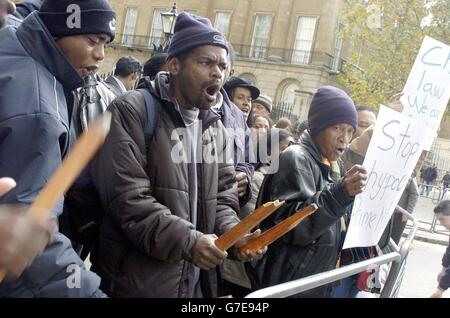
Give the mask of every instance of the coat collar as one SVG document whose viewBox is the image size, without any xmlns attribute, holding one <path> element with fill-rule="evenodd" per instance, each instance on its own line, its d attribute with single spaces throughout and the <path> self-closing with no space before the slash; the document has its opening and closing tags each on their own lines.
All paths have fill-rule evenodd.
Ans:
<svg viewBox="0 0 450 318">
<path fill-rule="evenodd" d="M 36 61 L 42 65 L 67 89 L 71 91 L 83 85 L 83 80 L 67 59 L 38 15 L 36 10 L 26 18 L 18 28 L 16 34 L 19 41 L 30 56 Z"/>
<path fill-rule="evenodd" d="M 310 134 L 309 131 L 305 131 L 300 138 L 300 143 L 303 147 L 303 148 L 307 150 L 316 162 L 318 165 L 321 171 L 323 176 L 325 176 L 328 180 L 332 180 L 330 178 L 330 166 L 327 165 L 323 163 L 322 156 L 319 149 L 314 140 Z"/>
</svg>

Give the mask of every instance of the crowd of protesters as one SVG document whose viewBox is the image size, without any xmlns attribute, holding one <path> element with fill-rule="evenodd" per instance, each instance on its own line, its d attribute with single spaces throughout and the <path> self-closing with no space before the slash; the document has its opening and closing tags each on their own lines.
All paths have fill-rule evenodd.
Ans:
<svg viewBox="0 0 450 318">
<path fill-rule="evenodd" d="M 16 5 L 7 0 L 0 0 L 0 170 L 0 191 L 0 266 L 9 273 L 0 283 L 0 297 L 176 297 L 183 298 L 227 296 L 242 297 L 254 290 L 331 270 L 343 263 L 342 245 L 355 196 L 362 192 L 367 180 L 367 171 L 361 164 L 377 117 L 369 107 L 355 107 L 353 100 L 341 89 L 330 86 L 320 87 L 312 98 L 307 120 L 293 123 L 286 117 L 273 122 L 273 100 L 247 79 L 234 76 L 234 51 L 226 39 L 207 19 L 184 12 L 178 15 L 168 52 L 156 54 L 143 64 L 132 56 L 124 56 L 117 61 L 113 75 L 103 81 L 96 73 L 105 56 L 105 45 L 114 40 L 116 14 L 106 0 L 29 0 Z M 81 134 L 106 110 L 112 114 L 111 128 L 104 145 L 63 198 L 59 200 L 46 222 L 23 216 Z M 230 249 L 223 251 L 216 246 L 215 241 L 261 205 L 274 200 L 286 201 L 285 205 L 268 218 L 255 230 L 238 240 Z M 319 209 L 293 230 L 270 246 L 254 251 L 240 249 L 249 241 L 312 202 Z M 411 214 L 419 193 L 412 177 L 404 195 L 412 195 L 400 202 Z M 295 296 L 302 297 L 331 297 L 337 285 L 325 285 Z M 394 215 L 398 223 L 394 238 L 398 243 L 406 221 Z M 68 284 L 73 272 L 66 270 L 75 265 L 79 278 L 77 286 Z M 68 23 L 71 14 L 79 14 L 81 23 L 75 26 Z M 346 291 L 337 295 L 354 298 L 354 293 Z M 83 262 L 89 256 L 92 265 L 89 270 Z"/>
</svg>

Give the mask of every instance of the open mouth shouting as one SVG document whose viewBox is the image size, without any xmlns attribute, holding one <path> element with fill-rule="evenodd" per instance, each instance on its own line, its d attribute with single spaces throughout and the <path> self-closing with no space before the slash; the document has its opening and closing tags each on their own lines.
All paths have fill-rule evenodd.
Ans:
<svg viewBox="0 0 450 318">
<path fill-rule="evenodd" d="M 242 109 L 241 107 L 241 111 L 243 112 L 245 118 L 246 118 L 248 117 L 250 112 L 250 108 L 245 106 L 244 105 Z"/>
<path fill-rule="evenodd" d="M 89 75 L 90 74 L 95 74 L 97 72 L 98 68 L 98 66 L 97 65 L 94 65 L 90 66 L 84 67 L 80 69 L 81 77 L 84 77 Z"/>
<path fill-rule="evenodd" d="M 339 157 L 343 155 L 346 149 L 345 147 L 340 147 L 336 149 L 336 151 L 339 156 Z"/>
<path fill-rule="evenodd" d="M 218 83 L 215 83 L 211 84 L 204 89 L 204 93 L 207 101 L 210 103 L 214 102 L 216 100 L 218 92 L 219 92 L 221 87 Z"/>
</svg>

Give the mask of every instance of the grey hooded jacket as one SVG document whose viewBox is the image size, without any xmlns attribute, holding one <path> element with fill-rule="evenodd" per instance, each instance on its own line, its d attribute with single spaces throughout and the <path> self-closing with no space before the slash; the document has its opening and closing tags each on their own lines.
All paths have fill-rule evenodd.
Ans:
<svg viewBox="0 0 450 318">
<path fill-rule="evenodd" d="M 341 180 L 337 183 L 331 179 L 329 167 L 323 163 L 321 153 L 308 131 L 301 136 L 300 144 L 292 145 L 282 152 L 279 159 L 279 170 L 275 173 L 266 175 L 260 190 L 257 203 L 258 208 L 262 203 L 275 200 L 286 201 L 285 205 L 276 211 L 260 224 L 263 232 L 276 225 L 302 208 L 314 203 L 318 206 L 318 210 L 304 220 L 291 231 L 273 243 L 261 261 L 246 265 L 252 282 L 252 288 L 256 289 L 263 288 L 309 276 L 330 270 L 335 268 L 342 241 L 340 224 L 339 220 L 348 210 L 355 199 L 347 195 Z M 325 285 L 296 295 L 300 297 L 328 297 L 329 286 Z"/>
<path fill-rule="evenodd" d="M 65 95 L 83 84 L 78 74 L 65 57 L 35 11 L 27 17 L 17 29 L 6 27 L 0 30 L 0 106 L 0 175 L 14 178 L 17 182 L 17 187 L 0 199 L 0 204 L 31 204 L 59 165 L 69 146 L 69 135 L 68 112 Z M 6 278 L 0 285 L 0 297 L 90 297 L 103 295 L 98 288 L 100 281 L 98 276 L 86 270 L 83 263 L 72 248 L 69 240 L 60 233 L 55 233 L 54 240 L 23 274 L 17 279 Z M 52 217 L 57 217 L 62 211 L 63 199 L 62 197 L 52 212 Z"/>
</svg>

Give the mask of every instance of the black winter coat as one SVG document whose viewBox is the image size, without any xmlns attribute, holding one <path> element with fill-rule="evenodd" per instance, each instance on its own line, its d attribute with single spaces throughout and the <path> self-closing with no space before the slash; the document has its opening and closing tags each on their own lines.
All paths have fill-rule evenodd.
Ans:
<svg viewBox="0 0 450 318">
<path fill-rule="evenodd" d="M 219 236 L 239 222 L 236 212 L 239 208 L 234 167 L 233 163 L 220 163 L 226 144 L 220 141 L 226 140 L 224 127 L 216 114 L 209 110 L 201 110 L 199 117 L 202 121 L 202 155 L 208 150 L 214 160 L 210 163 L 204 161 L 198 164 L 198 199 L 197 222 L 194 227 L 189 208 L 188 169 L 186 163 L 172 161 L 172 152 L 181 140 L 176 129 L 185 127 L 183 121 L 169 95 L 169 79 L 162 75 L 157 78 L 153 94 L 160 102 L 161 106 L 156 106 L 157 114 L 156 128 L 148 148 L 145 143 L 144 129 L 147 122 L 147 113 L 143 95 L 135 91 L 127 93 L 115 99 L 108 109 L 112 114 L 111 130 L 93 163 L 93 178 L 106 211 L 100 231 L 97 269 L 105 281 L 110 280 L 109 292 L 115 297 L 190 297 L 195 289 L 194 268 L 192 261 L 193 248 L 200 236 L 213 233 Z M 204 297 L 217 297 L 217 270 L 201 271 L 200 280 Z"/>
<path fill-rule="evenodd" d="M 294 229 L 272 244 L 264 258 L 259 262 L 247 265 L 247 269 L 251 277 L 253 289 L 258 289 L 294 280 L 330 270 L 335 268 L 341 246 L 340 220 L 354 200 L 347 195 L 341 182 L 334 183 L 329 176 L 329 167 L 322 162 L 320 153 L 309 133 L 305 132 L 302 137 L 299 145 L 293 145 L 289 147 L 280 155 L 279 170 L 272 175 L 267 175 L 261 188 L 257 204 L 258 206 L 265 202 L 275 200 L 285 200 L 286 204 L 264 221 L 261 225 L 262 232 L 269 229 L 309 204 L 316 203 L 319 208 L 315 213 L 308 217 Z M 328 293 L 328 286 L 323 286 L 298 295 L 302 297 L 326 297 Z"/>
</svg>

